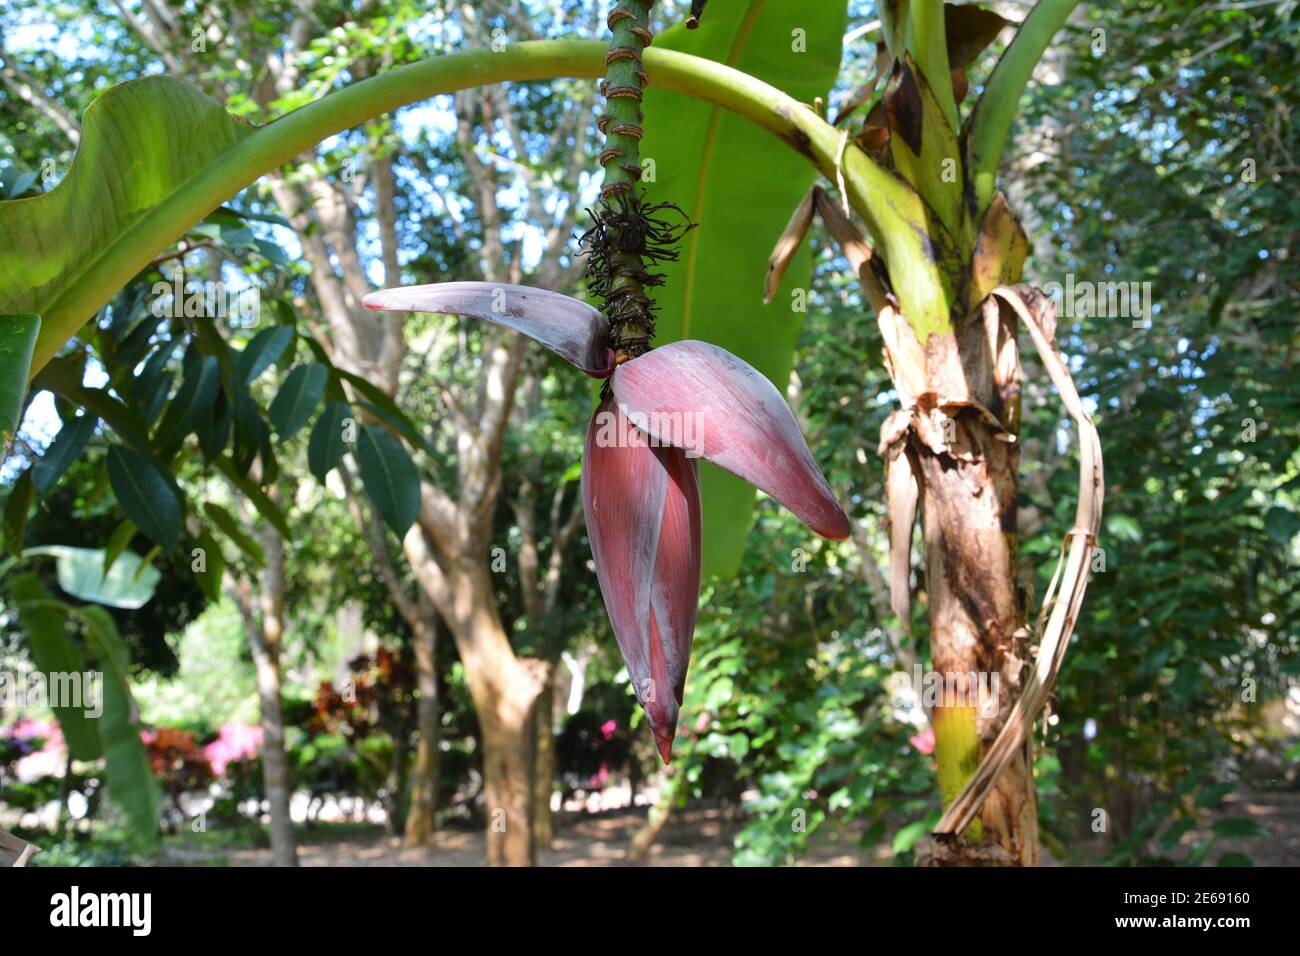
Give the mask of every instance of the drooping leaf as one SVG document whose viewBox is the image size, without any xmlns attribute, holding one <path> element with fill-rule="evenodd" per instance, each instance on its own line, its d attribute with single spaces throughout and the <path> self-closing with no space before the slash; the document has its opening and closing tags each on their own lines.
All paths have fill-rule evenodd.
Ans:
<svg viewBox="0 0 1300 956">
<path fill-rule="evenodd" d="M 101 549 L 89 549 L 59 545 L 30 548 L 24 552 L 24 557 L 47 556 L 56 558 L 59 587 L 68 594 L 81 600 L 122 609 L 139 609 L 152 598 L 161 576 L 160 572 L 149 562 L 132 552 L 125 551 L 113 562 L 109 571 L 104 573 L 105 551 Z"/>
<path fill-rule="evenodd" d="M 283 355 L 293 341 L 295 333 L 292 327 L 284 325 L 276 325 L 257 333 L 237 356 L 236 362 L 245 382 L 250 383 L 254 381 Z"/>
<path fill-rule="evenodd" d="M 215 460 L 216 467 L 231 480 L 265 520 L 269 523 L 286 538 L 292 538 L 292 533 L 286 518 L 282 510 L 259 485 L 246 474 L 239 473 L 227 456 Z"/>
<path fill-rule="evenodd" d="M 105 759 L 109 793 L 126 816 L 133 845 L 142 852 L 150 850 L 157 844 L 159 829 L 160 795 L 140 733 L 138 710 L 132 697 L 128 681 L 129 653 L 118 632 L 112 618 L 102 607 L 86 606 L 75 611 L 83 624 L 88 655 L 93 657 L 103 676 L 103 713 L 98 721 L 99 733 Z"/>
<path fill-rule="evenodd" d="M 351 415 L 351 410 L 347 402 L 331 401 L 326 403 L 324 410 L 315 423 L 310 437 L 308 451 L 309 468 L 316 479 L 323 483 L 329 473 L 337 464 L 347 449 L 344 433 L 344 421 Z"/>
<path fill-rule="evenodd" d="M 813 171 L 799 156 L 774 137 L 718 107 L 652 86 L 645 92 L 643 156 L 655 160 L 655 181 L 645 183 L 650 201 L 676 202 L 699 227 L 684 237 L 678 261 L 660 264 L 667 283 L 654 291 L 659 305 L 658 342 L 694 337 L 718 345 L 743 358 L 780 387 L 789 380 L 795 344 L 804 318 L 792 293 L 810 286 L 811 256 L 807 246 L 793 258 L 770 306 L 761 303 L 770 250 L 794 209 L 813 183 Z M 655 39 L 655 48 L 683 51 L 725 63 L 776 86 L 804 104 L 825 97 L 838 72 L 847 5 L 838 1 L 817 4 L 816 29 L 809 29 L 808 5 L 800 0 L 745 1 L 711 5 L 696 31 L 674 26 Z M 700 468 L 704 517 L 704 574 L 730 575 L 738 568 L 752 514 L 755 492 L 743 481 L 708 464 Z M 807 48 L 799 52 L 791 41 L 795 29 L 803 30 Z"/>
<path fill-rule="evenodd" d="M 0 441 L 7 449 L 9 441 L 17 430 L 26 392 L 34 347 L 41 324 L 39 316 L 32 314 L 0 315 Z"/>
<path fill-rule="evenodd" d="M 269 416 L 281 439 L 287 440 L 305 425 L 321 400 L 329 376 L 328 371 L 323 365 L 313 363 L 296 367 L 290 372 L 269 408 Z"/>
<path fill-rule="evenodd" d="M 120 445 L 113 445 L 108 451 L 107 468 L 110 484 L 117 499 L 126 514 L 144 534 L 165 550 L 172 551 L 179 537 L 184 509 L 170 476 L 152 459 Z"/>
<path fill-rule="evenodd" d="M 20 476 L 11 487 L 3 512 L 4 550 L 16 557 L 20 555 L 23 549 L 23 542 L 30 509 L 35 499 L 35 491 L 30 469 Z"/>
<path fill-rule="evenodd" d="M 14 580 L 11 593 L 17 608 L 31 658 L 38 670 L 49 678 L 53 674 L 84 675 L 86 668 L 81 648 L 69 638 L 67 607 L 47 591 L 34 574 L 24 574 Z M 94 760 L 102 754 L 98 729 L 88 714 L 93 708 L 61 704 L 52 708 L 57 717 L 72 756 L 79 760 Z"/>
<path fill-rule="evenodd" d="M 199 586 L 210 602 L 220 601 L 225 562 L 224 555 L 215 537 L 206 528 L 198 536 L 196 546 L 202 551 L 200 569 L 194 572 Z M 201 556 L 192 556 L 195 560 Z"/>
<path fill-rule="evenodd" d="M 252 132 L 252 128 L 235 120 L 216 101 L 188 83 L 175 79 L 151 77 L 120 85 L 91 103 L 83 118 L 81 143 L 71 168 L 54 189 L 26 200 L 0 203 L 0 300 L 14 310 L 40 311 L 45 321 L 35 352 L 38 367 L 64 343 L 100 304 L 125 283 L 118 281 L 100 293 L 102 300 L 91 305 L 86 297 L 96 295 L 97 287 L 84 278 L 114 255 L 124 234 L 145 227 L 148 212 L 174 195 L 214 160 Z M 157 235 L 158 249 L 181 236 L 189 222 L 173 235 Z M 213 208 L 226 196 L 213 195 Z"/>
<path fill-rule="evenodd" d="M 247 556 L 260 568 L 265 566 L 265 555 L 264 550 L 259 543 L 244 531 L 235 517 L 223 507 L 213 502 L 207 502 L 204 506 L 204 511 L 208 518 Z"/>
<path fill-rule="evenodd" d="M 358 430 L 356 454 L 360 475 L 366 490 L 389 528 L 401 539 L 419 515 L 421 497 L 419 473 L 400 442 L 381 429 L 363 425 Z"/>
<path fill-rule="evenodd" d="M 32 467 L 32 479 L 39 496 L 43 498 L 74 461 L 82 455 L 98 424 L 98 418 L 94 414 L 87 412 L 65 423 L 39 460 Z"/>
</svg>

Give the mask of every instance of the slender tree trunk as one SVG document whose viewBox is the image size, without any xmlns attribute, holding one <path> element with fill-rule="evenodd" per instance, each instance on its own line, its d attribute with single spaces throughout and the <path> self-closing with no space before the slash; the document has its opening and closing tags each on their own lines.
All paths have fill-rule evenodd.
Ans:
<svg viewBox="0 0 1300 956">
<path fill-rule="evenodd" d="M 550 849 L 553 841 L 553 818 L 551 805 L 556 767 L 554 733 L 555 687 L 554 668 L 552 668 L 538 702 L 535 721 L 536 737 L 536 750 L 534 808 L 534 835 L 538 849 Z"/>
<path fill-rule="evenodd" d="M 437 619 L 427 599 L 422 594 L 420 602 L 426 612 L 419 616 L 415 629 L 415 656 L 419 696 L 417 715 L 418 741 L 412 775 L 410 803 L 403 842 L 409 847 L 432 844 L 435 831 L 440 768 L 440 705 L 437 680 Z"/>
<path fill-rule="evenodd" d="M 255 667 L 263 739 L 262 752 L 263 780 L 269 806 L 272 855 L 275 866 L 297 866 L 297 853 L 290 809 L 292 786 L 286 747 L 281 695 L 280 651 L 283 632 L 284 590 L 284 551 L 282 536 L 272 528 L 261 537 L 267 561 L 262 583 L 260 623 L 253 619 L 250 588 L 247 581 L 241 581 L 241 604 Z"/>
</svg>

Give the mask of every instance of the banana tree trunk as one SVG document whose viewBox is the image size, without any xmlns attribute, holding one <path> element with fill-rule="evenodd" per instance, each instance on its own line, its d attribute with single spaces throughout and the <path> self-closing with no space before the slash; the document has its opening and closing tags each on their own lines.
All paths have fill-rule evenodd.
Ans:
<svg viewBox="0 0 1300 956">
<path fill-rule="evenodd" d="M 940 704 L 932 713 L 941 793 L 945 807 L 956 797 L 995 738 L 1020 691 L 1020 677 L 1026 658 L 1024 615 L 1015 582 L 1015 529 L 1018 447 L 999 439 L 977 414 L 967 412 L 951 419 L 951 450 L 940 455 L 914 435 L 907 448 L 918 468 L 925 549 L 924 559 L 934 678 L 943 680 Z M 1033 866 L 1038 862 L 1036 800 L 1028 745 L 999 778 L 978 819 L 944 862 L 956 865 L 999 863 Z"/>
</svg>

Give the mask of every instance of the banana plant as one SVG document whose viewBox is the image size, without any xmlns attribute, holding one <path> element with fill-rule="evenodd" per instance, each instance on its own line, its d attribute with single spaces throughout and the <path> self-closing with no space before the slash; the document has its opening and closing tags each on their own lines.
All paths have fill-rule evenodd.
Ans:
<svg viewBox="0 0 1300 956">
<path fill-rule="evenodd" d="M 619 4 L 631 12 L 612 25 L 618 44 L 558 39 L 513 43 L 502 50 L 467 50 L 390 70 L 328 94 L 265 127 L 251 128 L 192 86 L 176 79 L 146 78 L 110 90 L 89 107 L 75 164 L 55 190 L 0 205 L 0 413 L 82 327 L 157 255 L 240 190 L 323 139 L 408 103 L 475 85 L 562 77 L 605 77 L 616 90 L 646 87 L 709 102 L 772 134 L 841 190 L 841 200 L 866 229 L 858 257 L 864 292 L 879 322 L 889 368 L 902 403 L 881 440 L 889 464 L 890 510 L 901 524 L 922 513 L 933 667 L 942 673 L 998 672 L 1004 695 L 992 716 L 944 699 L 934 713 L 940 784 L 945 801 L 957 802 L 1005 723 L 1019 688 L 1030 634 L 1015 585 L 1014 506 L 1017 488 L 1020 369 L 1016 349 L 1017 312 L 1005 293 L 1018 282 L 1029 243 L 997 186 L 997 174 L 1020 96 L 1037 62 L 1078 1 L 1042 0 L 1029 10 L 963 120 L 967 67 L 1002 23 L 935 0 L 881 0 L 880 84 L 833 125 L 800 101 L 725 63 L 637 43 L 635 61 L 618 52 L 645 19 L 647 3 Z M 946 860 L 1032 864 L 1038 857 L 1029 745 L 1021 740 L 973 802 L 984 802 L 981 819 L 945 843 Z M 627 122 L 611 123 L 602 165 L 621 168 L 637 137 Z M 1050 348 L 1051 316 L 1035 307 L 1033 320 Z M 632 320 L 621 337 L 632 345 L 647 330 Z M 129 165 L 117 157 L 122 142 L 138 147 Z M 1095 541 L 1084 527 L 1084 553 Z M 631 350 L 629 369 L 644 357 Z"/>
</svg>

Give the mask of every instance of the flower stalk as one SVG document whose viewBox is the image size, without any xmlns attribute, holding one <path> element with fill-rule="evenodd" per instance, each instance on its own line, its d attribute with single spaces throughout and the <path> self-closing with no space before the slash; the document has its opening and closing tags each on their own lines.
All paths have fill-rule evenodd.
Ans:
<svg viewBox="0 0 1300 956">
<path fill-rule="evenodd" d="M 671 247 L 689 226 L 651 218 L 649 213 L 675 207 L 645 207 L 637 186 L 641 178 L 640 145 L 643 135 L 641 102 L 648 79 L 642 64 L 642 54 L 653 38 L 648 17 L 655 0 L 619 0 L 606 19 L 612 38 L 605 58 L 607 74 L 600 87 L 607 103 L 597 126 L 606 139 L 598 161 L 605 174 L 598 206 L 591 214 L 594 226 L 581 238 L 588 257 L 588 290 L 603 302 L 603 311 L 609 323 L 611 343 L 619 363 L 648 352 L 654 337 L 654 301 L 648 290 L 662 280 L 647 265 L 676 257 Z"/>
</svg>

